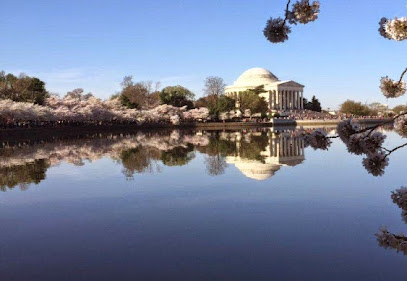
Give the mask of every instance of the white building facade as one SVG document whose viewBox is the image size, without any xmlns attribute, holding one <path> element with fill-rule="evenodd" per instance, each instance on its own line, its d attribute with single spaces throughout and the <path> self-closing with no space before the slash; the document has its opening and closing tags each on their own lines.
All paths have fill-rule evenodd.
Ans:
<svg viewBox="0 0 407 281">
<path fill-rule="evenodd" d="M 231 86 L 227 86 L 225 90 L 226 95 L 239 101 L 240 94 L 250 89 L 253 89 L 259 86 L 264 86 L 265 93 L 261 93 L 260 96 L 264 97 L 271 111 L 279 111 L 302 110 L 304 109 L 303 100 L 303 94 L 304 86 L 292 80 L 285 81 L 281 81 L 273 74 L 269 71 L 263 68 L 253 68 L 244 72 Z"/>
</svg>

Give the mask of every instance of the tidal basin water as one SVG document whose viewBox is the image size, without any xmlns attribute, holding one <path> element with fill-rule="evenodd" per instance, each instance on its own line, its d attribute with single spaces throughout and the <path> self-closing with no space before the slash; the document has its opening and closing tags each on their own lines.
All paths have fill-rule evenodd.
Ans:
<svg viewBox="0 0 407 281">
<path fill-rule="evenodd" d="M 394 233 L 407 232 L 407 225 L 402 221 L 400 208 L 391 201 L 390 192 L 406 184 L 406 149 L 391 155 L 390 163 L 382 177 L 371 176 L 362 166 L 362 157 L 349 154 L 341 141 L 335 138 L 329 151 L 317 151 L 305 146 L 297 131 L 265 129 L 230 131 L 160 131 L 123 135 L 93 135 L 82 138 L 66 138 L 22 144 L 10 143 L 0 148 L 0 196 L 0 276 L 3 281 L 16 280 L 257 280 L 406 280 L 407 257 L 395 250 L 380 247 L 374 234 L 384 225 Z M 400 136 L 390 131 L 385 146 L 393 147 L 403 142 Z"/>
</svg>

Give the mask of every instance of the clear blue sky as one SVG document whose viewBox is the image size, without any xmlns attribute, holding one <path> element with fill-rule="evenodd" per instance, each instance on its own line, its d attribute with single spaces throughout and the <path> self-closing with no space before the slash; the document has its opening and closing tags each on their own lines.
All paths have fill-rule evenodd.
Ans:
<svg viewBox="0 0 407 281">
<path fill-rule="evenodd" d="M 305 97 L 315 94 L 321 100 L 324 107 L 335 107 L 347 98 L 364 102 L 385 101 L 378 88 L 380 76 L 389 75 L 397 79 L 407 64 L 407 42 L 393 42 L 381 38 L 377 30 L 380 17 L 407 16 L 406 0 L 321 0 L 321 12 L 319 20 L 306 26 L 294 26 L 288 42 L 278 45 L 270 44 L 263 36 L 262 31 L 269 16 L 282 16 L 286 0 L 156 0 L 118 1 L 110 0 L 32 1 L 0 0 L 0 69 L 14 73 L 23 72 L 46 80 L 49 90 L 62 94 L 74 88 L 81 87 L 104 99 L 119 90 L 121 78 L 126 75 L 133 75 L 135 80 L 148 80 L 161 81 L 163 86 L 181 84 L 193 90 L 198 97 L 202 95 L 203 79 L 210 75 L 221 76 L 230 85 L 242 72 L 251 67 L 263 67 L 269 69 L 282 80 L 295 80 L 305 85 Z M 398 102 L 407 103 L 405 97 Z"/>
</svg>

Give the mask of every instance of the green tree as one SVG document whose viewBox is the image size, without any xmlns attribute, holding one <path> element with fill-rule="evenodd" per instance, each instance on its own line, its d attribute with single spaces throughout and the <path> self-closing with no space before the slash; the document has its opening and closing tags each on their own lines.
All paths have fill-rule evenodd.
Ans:
<svg viewBox="0 0 407 281">
<path fill-rule="evenodd" d="M 262 93 L 265 93 L 268 92 L 264 89 L 264 85 L 259 85 L 261 86 L 258 86 L 252 89 L 247 90 L 248 92 L 253 93 L 258 95 Z"/>
<path fill-rule="evenodd" d="M 160 83 L 158 82 L 154 83 L 151 81 L 143 81 L 135 83 L 133 81 L 132 76 L 125 76 L 121 84 L 122 88 L 121 92 L 118 93 L 118 97 L 123 105 L 129 108 L 146 109 L 153 108 L 159 104 L 159 94 L 158 90 Z"/>
<path fill-rule="evenodd" d="M 305 98 L 303 98 L 304 108 L 305 109 L 313 111 L 320 112 L 322 111 L 322 108 L 320 103 L 318 99 L 314 96 L 313 96 L 311 100 L 312 101 L 309 101 Z"/>
<path fill-rule="evenodd" d="M 347 114 L 351 114 L 357 116 L 367 116 L 371 114 L 371 111 L 368 106 L 364 105 L 360 102 L 356 102 L 352 100 L 346 100 L 340 107 L 340 112 Z"/>
<path fill-rule="evenodd" d="M 311 100 L 312 108 L 313 111 L 320 112 L 322 111 L 321 105 L 318 99 L 314 96 L 313 96 Z"/>
<path fill-rule="evenodd" d="M 396 106 L 391 110 L 396 114 L 398 114 L 407 112 L 407 105 L 398 105 Z"/>
<path fill-rule="evenodd" d="M 264 98 L 260 96 L 252 91 L 248 91 L 240 94 L 240 106 L 241 110 L 250 110 L 251 114 L 257 113 L 266 114 L 268 110 L 268 105 Z"/>
<path fill-rule="evenodd" d="M 212 95 L 204 97 L 203 97 L 199 99 L 195 102 L 195 107 L 204 107 L 208 108 L 210 115 L 212 115 L 218 117 L 219 113 L 223 112 L 227 112 L 233 110 L 235 107 L 235 100 L 231 98 L 224 95 L 221 95 L 217 97 L 216 97 Z"/>
<path fill-rule="evenodd" d="M 45 101 L 45 100 L 49 95 L 45 87 L 45 83 L 39 79 L 35 77 L 30 77 L 24 74 L 20 74 L 18 78 L 11 73 L 7 74 L 2 70 L 0 73 L 0 99 L 9 99 L 18 102 L 29 102 L 42 105 Z"/>
<path fill-rule="evenodd" d="M 166 104 L 171 105 L 178 107 L 188 106 L 187 107 L 188 109 L 193 108 L 193 103 L 192 101 L 194 97 L 194 94 L 189 90 L 183 87 L 178 85 L 179 86 L 169 86 L 164 88 L 161 92 L 159 96 L 162 104 Z"/>
<path fill-rule="evenodd" d="M 216 109 L 218 113 L 221 112 L 227 112 L 232 110 L 235 109 L 236 103 L 237 102 L 233 99 L 224 95 L 221 95 L 218 100 Z"/>
</svg>

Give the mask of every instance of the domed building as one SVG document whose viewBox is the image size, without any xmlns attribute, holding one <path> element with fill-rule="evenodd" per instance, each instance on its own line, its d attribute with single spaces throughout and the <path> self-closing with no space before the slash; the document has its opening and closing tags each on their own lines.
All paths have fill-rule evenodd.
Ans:
<svg viewBox="0 0 407 281">
<path fill-rule="evenodd" d="M 227 96 L 234 98 L 238 101 L 242 92 L 261 86 L 264 86 L 265 93 L 261 93 L 260 96 L 264 97 L 269 106 L 269 110 L 276 111 L 301 110 L 303 109 L 303 92 L 304 86 L 292 80 L 285 81 L 281 81 L 271 72 L 263 68 L 253 68 L 244 72 L 231 86 L 227 86 L 225 91 Z"/>
</svg>

